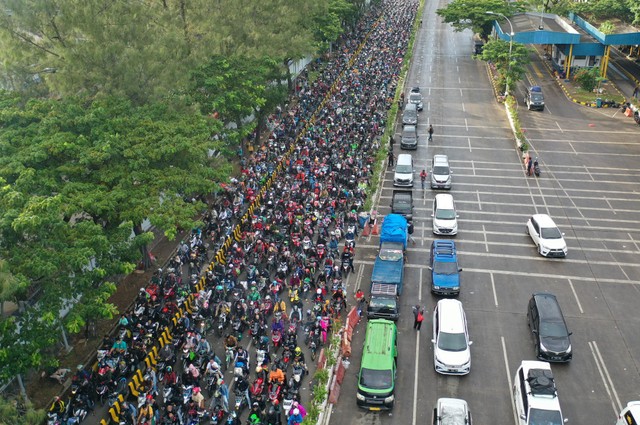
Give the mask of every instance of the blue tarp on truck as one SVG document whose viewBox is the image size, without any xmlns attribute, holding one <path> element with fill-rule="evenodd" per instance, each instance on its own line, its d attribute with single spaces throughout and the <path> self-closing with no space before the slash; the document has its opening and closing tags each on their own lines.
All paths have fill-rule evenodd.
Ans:
<svg viewBox="0 0 640 425">
<path fill-rule="evenodd" d="M 381 245 L 386 242 L 400 243 L 403 245 L 403 249 L 406 249 L 407 243 L 407 220 L 402 215 L 396 214 L 390 214 L 385 217 L 382 225 L 380 237 L 380 243 Z"/>
</svg>

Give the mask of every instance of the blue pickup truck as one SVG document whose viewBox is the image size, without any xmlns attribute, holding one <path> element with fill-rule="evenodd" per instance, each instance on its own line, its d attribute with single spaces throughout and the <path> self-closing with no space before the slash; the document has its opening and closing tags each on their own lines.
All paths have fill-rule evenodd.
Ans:
<svg viewBox="0 0 640 425">
<path fill-rule="evenodd" d="M 404 272 L 404 253 L 407 243 L 407 221 L 403 216 L 396 214 L 386 216 L 381 229 L 380 246 L 380 251 L 375 261 L 371 279 L 371 296 L 367 310 L 367 317 L 372 318 L 382 318 L 396 321 L 399 317 L 399 309 L 398 298 L 402 291 Z"/>
<path fill-rule="evenodd" d="M 454 240 L 434 240 L 431 245 L 429 270 L 431 271 L 432 279 L 432 285 L 431 289 L 434 294 L 445 295 L 458 295 L 460 291 L 460 273 L 463 269 L 459 267 L 456 247 Z"/>
</svg>

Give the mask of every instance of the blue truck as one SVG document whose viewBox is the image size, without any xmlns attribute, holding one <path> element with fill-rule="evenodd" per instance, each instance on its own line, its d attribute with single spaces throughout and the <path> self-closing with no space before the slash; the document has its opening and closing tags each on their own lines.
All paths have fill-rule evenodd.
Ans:
<svg viewBox="0 0 640 425">
<path fill-rule="evenodd" d="M 371 296 L 367 310 L 367 318 L 382 318 L 396 321 L 399 317 L 399 308 L 398 297 L 401 295 L 404 275 L 404 254 L 407 244 L 407 233 L 408 227 L 407 220 L 400 214 L 391 214 L 386 216 L 381 228 L 380 249 L 374 264 L 371 280 Z"/>
<path fill-rule="evenodd" d="M 434 240 L 431 244 L 429 269 L 432 276 L 432 292 L 437 295 L 454 296 L 458 295 L 460 291 L 460 273 L 462 270 L 458 264 L 457 250 L 454 241 L 448 239 L 446 240 Z"/>
</svg>

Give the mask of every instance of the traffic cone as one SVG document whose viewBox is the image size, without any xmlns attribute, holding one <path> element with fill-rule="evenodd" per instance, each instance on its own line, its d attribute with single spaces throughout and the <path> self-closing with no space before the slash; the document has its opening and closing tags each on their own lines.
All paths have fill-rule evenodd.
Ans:
<svg viewBox="0 0 640 425">
<path fill-rule="evenodd" d="M 379 225 L 377 220 L 375 220 L 372 229 L 371 234 L 374 235 L 379 235 Z"/>
</svg>

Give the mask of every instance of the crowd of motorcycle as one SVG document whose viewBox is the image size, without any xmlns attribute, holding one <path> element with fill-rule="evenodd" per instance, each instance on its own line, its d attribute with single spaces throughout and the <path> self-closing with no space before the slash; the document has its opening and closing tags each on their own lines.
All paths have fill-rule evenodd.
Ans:
<svg viewBox="0 0 640 425">
<path fill-rule="evenodd" d="M 172 341 L 160 350 L 155 368 L 148 368 L 137 399 L 130 396 L 121 406 L 119 424 L 240 424 L 240 415 L 248 409 L 247 424 L 300 424 L 306 414 L 300 395 L 301 387 L 310 368 L 304 352 L 314 361 L 319 349 L 327 344 L 331 327 L 347 306 L 346 279 L 353 266 L 358 228 L 363 224 L 358 215 L 363 206 L 387 112 L 396 90 L 397 80 L 418 2 L 390 1 L 372 9 L 355 30 L 342 39 L 340 52 L 329 62 L 318 65 L 318 79 L 310 83 L 303 73 L 288 108 L 269 117 L 269 140 L 241 163 L 241 174 L 225 185 L 204 217 L 202 229 L 193 229 L 164 269 L 157 270 L 147 287 L 141 289 L 132 309 L 121 316 L 116 336 L 104 336 L 95 372 L 80 367 L 74 376 L 69 400 L 56 399 L 49 411 L 49 425 L 80 423 L 98 405 L 113 405 L 121 394 L 127 394 L 127 384 L 163 330 L 190 294 L 196 294 L 191 308 L 172 329 Z M 242 233 L 228 249 L 225 262 L 217 262 L 209 269 L 210 258 L 233 234 L 238 224 Z M 266 190 L 262 190 L 279 165 L 281 170 Z M 257 205 L 248 219 L 241 220 L 250 205 Z M 195 289 L 204 272 L 204 290 Z"/>
</svg>

